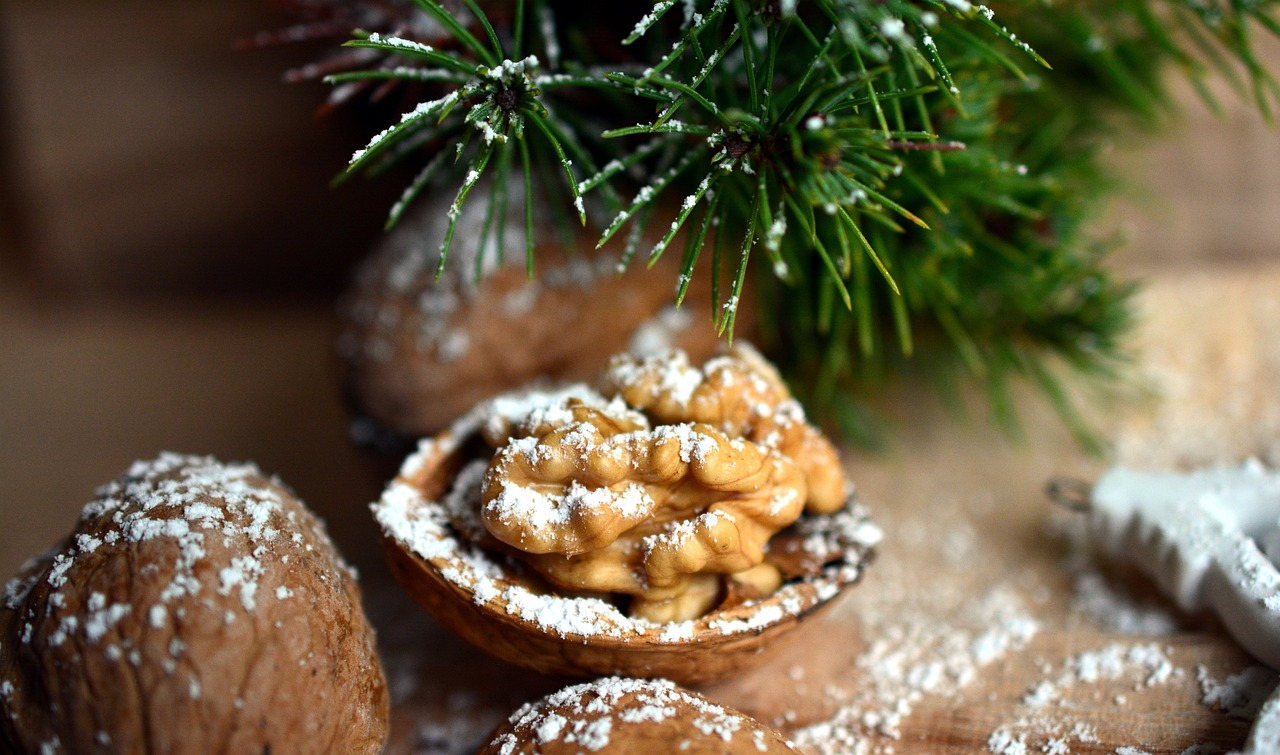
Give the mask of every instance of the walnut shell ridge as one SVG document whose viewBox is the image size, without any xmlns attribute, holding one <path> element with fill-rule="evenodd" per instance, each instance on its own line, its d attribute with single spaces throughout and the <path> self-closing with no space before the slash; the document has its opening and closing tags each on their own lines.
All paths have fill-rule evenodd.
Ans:
<svg viewBox="0 0 1280 755">
<path fill-rule="evenodd" d="M 121 478 L 101 488 L 62 544 L 31 562 L 7 585 L 0 609 L 0 743 L 20 752 L 100 752 L 179 753 L 210 752 L 372 753 L 380 751 L 388 734 L 388 695 L 371 628 L 363 614 L 355 575 L 343 562 L 318 519 L 287 489 L 251 465 L 225 465 L 211 458 L 165 454 L 154 460 L 135 463 Z"/>
</svg>

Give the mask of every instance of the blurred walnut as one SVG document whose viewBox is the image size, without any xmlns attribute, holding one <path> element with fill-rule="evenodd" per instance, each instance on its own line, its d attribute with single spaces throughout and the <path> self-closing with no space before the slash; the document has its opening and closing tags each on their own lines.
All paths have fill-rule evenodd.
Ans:
<svg viewBox="0 0 1280 755">
<path fill-rule="evenodd" d="M 362 613 L 359 588 L 318 521 L 292 493 L 250 465 L 225 465 L 208 458 L 170 455 L 135 464 L 122 478 L 100 489 L 65 542 L 30 564 L 7 586 L 0 614 L 0 740 L 19 752 L 221 752 L 378 753 L 387 736 L 388 696 L 371 629 Z"/>
<path fill-rule="evenodd" d="M 517 710 L 480 751 L 480 755 L 513 755 L 517 753 L 539 753 L 543 755 L 568 755 L 589 751 L 642 755 L 657 753 L 688 753 L 692 755 L 723 755 L 727 753 L 797 753 L 791 743 L 753 718 L 664 680 L 646 680 L 612 677 L 562 689 Z"/>
<path fill-rule="evenodd" d="M 685 349 L 700 359 L 713 354 L 719 342 L 712 324 L 708 270 L 700 268 L 682 308 L 672 307 L 680 255 L 668 253 L 651 269 L 637 262 L 619 276 L 616 251 L 594 252 L 596 234 L 575 228 L 567 244 L 538 244 L 533 278 L 526 274 L 522 190 L 518 182 L 513 191 L 501 250 L 492 242 L 480 248 L 488 193 L 478 189 L 464 207 L 443 274 L 437 279 L 438 252 L 452 195 L 421 200 L 360 269 L 341 309 L 342 327 L 338 341 L 348 395 L 368 431 L 415 439 L 435 433 L 483 399 L 542 378 L 560 381 L 591 379 L 608 356 L 624 346 L 647 354 L 670 345 Z M 556 234 L 548 203 L 538 202 L 540 233 Z M 736 331 L 750 333 L 750 307 L 742 306 Z"/>
</svg>

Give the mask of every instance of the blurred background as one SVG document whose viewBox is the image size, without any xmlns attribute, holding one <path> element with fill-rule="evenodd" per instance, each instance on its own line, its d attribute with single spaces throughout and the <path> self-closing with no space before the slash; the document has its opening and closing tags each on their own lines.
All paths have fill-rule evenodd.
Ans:
<svg viewBox="0 0 1280 755">
<path fill-rule="evenodd" d="M 0 570 L 5 576 L 67 532 L 96 487 L 120 474 L 131 461 L 169 450 L 259 462 L 332 520 L 345 549 L 372 551 L 377 541 L 364 505 L 377 495 L 380 477 L 348 443 L 331 344 L 333 303 L 353 265 L 377 237 L 397 184 L 357 180 L 336 191 L 329 184 L 370 130 L 345 113 L 320 118 L 325 84 L 284 84 L 283 73 L 315 52 L 305 44 L 243 50 L 242 40 L 284 27 L 292 19 L 263 0 L 121 0 L 114 2 L 0 0 L 0 435 Z"/>
<path fill-rule="evenodd" d="M 115 477 L 134 460 L 169 450 L 254 461 L 289 484 L 326 519 L 344 551 L 361 567 L 377 563 L 377 536 L 366 509 L 389 472 L 349 444 L 332 348 L 333 305 L 351 267 L 373 245 L 399 182 L 355 180 L 337 189 L 328 186 L 351 152 L 379 128 L 340 112 L 320 118 L 324 84 L 283 84 L 283 71 L 310 58 L 307 45 L 242 51 L 235 42 L 289 23 L 264 0 L 0 0 L 0 579 L 65 534 L 95 487 Z M 1227 93 L 1224 113 L 1212 114 L 1187 90 L 1186 115 L 1167 130 L 1114 145 L 1114 158 L 1131 182 L 1099 233 L 1120 232 L 1125 238 L 1114 263 L 1137 276 L 1154 276 L 1176 268 L 1218 269 L 1264 264 L 1280 250 L 1280 135 L 1245 102 Z M 1280 53 L 1272 43 L 1268 58 L 1280 68 Z"/>
</svg>

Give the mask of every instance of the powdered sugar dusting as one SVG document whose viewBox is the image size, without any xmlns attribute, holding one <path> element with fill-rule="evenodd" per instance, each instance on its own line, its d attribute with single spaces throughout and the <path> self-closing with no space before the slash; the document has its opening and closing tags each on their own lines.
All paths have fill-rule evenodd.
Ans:
<svg viewBox="0 0 1280 755">
<path fill-rule="evenodd" d="M 135 462 L 122 477 L 100 488 L 94 501 L 85 506 L 75 532 L 61 549 L 47 555 L 44 570 L 38 560 L 24 568 L 25 576 L 8 582 L 3 603 L 8 610 L 23 610 L 22 642 L 31 642 L 35 625 L 48 626 L 47 642 L 55 648 L 73 640 L 80 647 L 102 647 L 107 660 L 125 661 L 138 656 L 131 640 L 115 638 L 117 627 L 127 617 L 137 612 L 146 628 L 164 631 L 174 619 L 183 617 L 190 599 L 209 600 L 208 592 L 230 597 L 244 614 L 257 610 L 268 559 L 282 543 L 281 527 L 302 526 L 295 509 L 285 504 L 283 487 L 270 482 L 254 464 L 224 464 L 212 458 L 166 453 L 153 460 Z M 166 579 L 145 602 L 136 590 L 122 596 L 117 590 L 89 590 L 74 581 L 77 569 L 95 569 L 105 546 L 133 551 L 159 540 L 169 543 L 148 549 L 146 572 L 164 574 Z M 49 590 L 45 602 L 26 600 L 42 579 Z M 181 642 L 169 646 L 171 660 L 184 652 Z M 222 616 L 227 623 L 237 620 L 237 612 L 229 609 Z M 282 585 L 274 590 L 279 599 L 293 594 Z M 308 549 L 313 546 L 290 540 L 286 547 Z M 165 669 L 176 669 L 176 664 L 166 662 Z"/>
<path fill-rule="evenodd" d="M 518 520 L 534 531 L 546 530 L 554 526 L 562 526 L 572 522 L 578 511 L 609 509 L 620 511 L 624 517 L 635 517 L 637 513 L 651 511 L 655 504 L 643 486 L 637 483 L 629 484 L 617 492 L 607 487 L 590 488 L 573 479 L 564 494 L 546 493 L 531 486 L 509 484 L 484 507 L 503 520 Z"/>
<path fill-rule="evenodd" d="M 650 356 L 663 353 L 674 348 L 679 337 L 693 325 L 693 316 L 686 310 L 677 308 L 673 305 L 669 305 L 639 325 L 629 338 L 627 350 L 640 356 Z"/>
<path fill-rule="evenodd" d="M 678 350 L 668 350 L 644 356 L 636 360 L 615 360 L 610 366 L 605 379 L 618 385 L 637 384 L 647 375 L 656 375 L 657 379 L 649 389 L 654 396 L 665 394 L 678 405 L 686 406 L 696 390 L 703 384 L 705 378 L 704 371 L 691 364 L 686 353 Z"/>
<path fill-rule="evenodd" d="M 472 431 L 478 426 L 489 438 L 505 438 L 511 435 L 514 428 L 519 427 L 528 430 L 541 426 L 555 426 L 573 423 L 571 404 L 576 403 L 599 410 L 645 428 L 650 424 L 644 415 L 631 409 L 618 396 L 607 398 L 583 382 L 553 388 L 534 388 L 504 393 L 483 403 L 457 421 L 451 431 L 455 434 L 465 434 Z"/>
<path fill-rule="evenodd" d="M 1202 665 L 1196 668 L 1196 678 L 1200 686 L 1203 704 L 1224 711 L 1227 715 L 1238 718 L 1251 719 L 1257 716 L 1269 696 L 1275 692 L 1280 678 L 1274 670 L 1258 665 L 1250 666 L 1223 679 L 1215 679 L 1206 667 Z"/>
<path fill-rule="evenodd" d="M 1057 665 L 1042 661 L 1043 679 L 1027 690 L 1008 719 L 993 730 L 987 740 L 987 750 L 998 755 L 1014 755 L 1037 752 L 1067 754 L 1077 746 L 1094 744 L 1099 741 L 1096 729 L 1073 712 L 1086 706 L 1103 704 L 1122 707 L 1128 704 L 1130 696 L 1139 696 L 1186 678 L 1187 671 L 1173 663 L 1169 649 L 1156 642 L 1113 642 L 1099 648 L 1068 656 Z"/>
<path fill-rule="evenodd" d="M 530 391 L 496 398 L 459 419 L 445 435 L 423 441 L 372 509 L 382 529 L 408 551 L 428 562 L 440 575 L 469 594 L 475 603 L 518 617 L 552 634 L 568 638 L 609 637 L 625 640 L 642 636 L 671 644 L 691 641 L 700 630 L 726 634 L 757 631 L 833 597 L 841 586 L 859 579 L 866 555 L 879 540 L 880 534 L 860 506 L 852 505 L 839 514 L 803 523 L 799 541 L 806 550 L 813 548 L 814 573 L 790 583 L 764 601 L 770 605 L 755 618 L 746 619 L 760 601 L 751 601 L 732 617 L 706 618 L 697 622 L 662 624 L 626 615 L 613 604 L 594 597 L 568 597 L 540 593 L 510 578 L 492 555 L 458 531 L 475 525 L 456 518 L 456 512 L 478 508 L 484 468 L 478 463 L 465 466 L 438 500 L 429 500 L 414 481 L 456 452 L 483 431 L 509 432 L 512 426 L 534 424 L 555 418 L 569 397 L 596 405 L 610 405 L 611 401 L 581 385 L 554 391 Z M 522 500 L 527 491 L 516 491 L 498 507 L 535 507 L 550 523 L 576 505 L 589 506 L 598 503 L 590 493 L 544 507 L 545 501 Z M 675 427 L 667 431 L 681 440 L 681 453 L 695 459 L 699 452 L 700 435 L 687 427 Z"/>
<path fill-rule="evenodd" d="M 679 687 L 667 680 L 646 680 L 617 677 L 607 677 L 592 682 L 570 686 L 521 707 L 509 719 L 506 727 L 490 745 L 502 752 L 512 752 L 521 741 L 538 751 L 558 745 L 575 745 L 587 751 L 595 752 L 635 744 L 638 740 L 627 739 L 623 730 L 630 726 L 675 725 L 689 747 L 704 741 L 699 751 L 718 746 L 732 751 L 744 751 L 731 746 L 734 742 L 764 751 L 771 739 L 778 743 L 778 737 L 739 713 Z"/>
<path fill-rule="evenodd" d="M 866 616 L 871 625 L 863 629 L 871 644 L 856 661 L 860 682 L 850 689 L 834 688 L 828 692 L 840 706 L 829 720 L 801 728 L 794 737 L 801 747 L 819 753 L 866 753 L 886 751 L 873 744 L 874 740 L 900 738 L 902 722 L 926 696 L 953 697 L 978 679 L 980 670 L 1008 654 L 1024 648 L 1039 630 L 1039 624 L 1028 612 L 1017 592 L 997 587 L 943 622 L 925 610 L 904 606 L 892 616 Z"/>
</svg>

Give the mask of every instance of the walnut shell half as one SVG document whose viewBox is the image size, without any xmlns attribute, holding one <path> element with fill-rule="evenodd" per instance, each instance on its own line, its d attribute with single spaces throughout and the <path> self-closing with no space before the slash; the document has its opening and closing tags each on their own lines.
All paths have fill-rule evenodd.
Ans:
<svg viewBox="0 0 1280 755">
<path fill-rule="evenodd" d="M 381 750 L 388 733 L 388 696 L 371 629 L 361 609 L 359 588 L 317 519 L 291 492 L 250 465 L 227 465 L 206 457 L 167 455 L 134 465 L 118 480 L 101 488 L 63 544 L 27 565 L 7 586 L 0 610 L 0 742 L 19 752 L 220 752 L 373 753 Z"/>
<path fill-rule="evenodd" d="M 669 681 L 611 677 L 564 688 L 517 710 L 494 734 L 488 745 L 481 749 L 478 755 L 514 755 L 518 753 L 539 753 L 543 755 L 569 755 L 590 751 L 640 755 L 662 752 L 713 755 L 729 753 L 798 753 L 791 743 L 750 716 L 718 704 Z"/>
<path fill-rule="evenodd" d="M 859 580 L 881 535 L 848 490 L 848 505 L 834 513 L 807 512 L 766 542 L 764 564 L 776 578 L 765 591 L 752 584 L 753 570 L 724 576 L 725 590 L 712 594 L 711 611 L 672 621 L 624 611 L 617 600 L 641 568 L 650 572 L 637 580 L 650 583 L 665 572 L 648 563 L 604 561 L 595 572 L 597 588 L 568 593 L 551 585 L 569 583 L 564 573 L 579 564 L 596 569 L 589 557 L 570 555 L 556 569 L 543 569 L 539 556 L 517 555 L 487 530 L 478 506 L 480 478 L 501 469 L 501 457 L 486 473 L 483 456 L 492 452 L 484 438 L 497 428 L 499 436 L 547 427 L 546 417 L 580 405 L 553 393 L 529 400 L 547 404 L 524 414 L 519 427 L 503 420 L 503 402 L 519 400 L 517 394 L 502 395 L 457 421 L 449 432 L 421 442 L 373 508 L 385 535 L 384 544 L 392 571 L 410 594 L 446 626 L 481 649 L 506 660 L 544 673 L 662 677 L 693 685 L 715 680 L 759 661 L 763 650 Z M 610 461 L 627 457 L 605 445 L 601 463 L 588 465 L 582 474 L 611 480 L 616 471 Z M 652 538 L 630 541 L 640 544 L 632 549 L 621 536 L 617 541 L 631 555 L 661 552 Z M 580 460 L 578 456 L 536 454 L 552 469 Z M 688 477 L 675 481 L 682 496 L 691 493 Z M 676 456 L 658 469 L 688 468 Z M 559 393 L 586 395 L 590 388 L 570 386 Z M 718 586 L 722 575 L 708 574 Z M 699 500 L 707 492 L 696 487 Z"/>
</svg>

